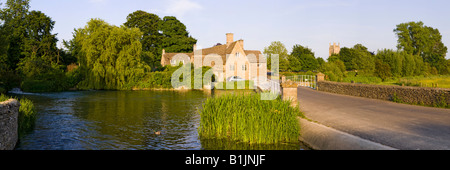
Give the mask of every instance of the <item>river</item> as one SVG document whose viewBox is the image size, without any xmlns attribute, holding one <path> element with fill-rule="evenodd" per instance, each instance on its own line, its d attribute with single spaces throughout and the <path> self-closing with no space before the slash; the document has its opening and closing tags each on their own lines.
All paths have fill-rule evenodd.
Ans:
<svg viewBox="0 0 450 170">
<path fill-rule="evenodd" d="M 21 150 L 206 150 L 219 150 L 223 149 L 242 150 L 258 149 L 267 150 L 281 149 L 286 150 L 297 150 L 307 148 L 299 144 L 255 145 L 251 145 L 227 141 L 207 140 L 200 140 L 197 131 L 200 119 L 199 112 L 204 101 L 212 95 L 199 91 L 178 92 L 174 91 L 81 91 L 77 92 L 42 93 L 36 94 L 27 93 L 23 94 L 16 94 L 17 97 L 25 97 L 33 101 L 38 113 L 35 128 L 21 138 L 16 149 Z M 160 136 L 154 133 L 161 132 Z"/>
</svg>

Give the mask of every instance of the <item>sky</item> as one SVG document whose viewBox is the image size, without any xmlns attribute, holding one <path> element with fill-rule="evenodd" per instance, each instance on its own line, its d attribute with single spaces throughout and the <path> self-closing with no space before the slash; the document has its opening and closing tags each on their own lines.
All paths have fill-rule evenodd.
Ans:
<svg viewBox="0 0 450 170">
<path fill-rule="evenodd" d="M 375 52 L 382 49 L 396 49 L 397 37 L 393 31 L 398 24 L 413 21 L 423 21 L 425 25 L 439 29 L 444 44 L 450 48 L 450 0 L 424 0 L 420 1 L 414 0 L 229 0 L 225 1 L 219 0 L 31 0 L 31 10 L 40 10 L 56 22 L 53 33 L 57 33 L 59 41 L 72 39 L 73 29 L 84 27 L 91 18 L 99 18 L 111 24 L 119 26 L 126 22 L 126 17 L 137 9 L 156 14 L 162 18 L 166 16 L 175 16 L 186 25 L 189 34 L 198 40 L 197 48 L 207 48 L 219 43 L 225 44 L 226 40 L 226 33 L 234 33 L 234 40 L 243 39 L 246 50 L 262 50 L 274 41 L 281 41 L 289 51 L 297 44 L 311 48 L 317 57 L 328 58 L 329 44 L 334 42 L 340 43 L 341 47 L 351 47 L 359 43 L 364 45 L 371 51 Z M 446 58 L 450 58 L 448 53 Z"/>
</svg>

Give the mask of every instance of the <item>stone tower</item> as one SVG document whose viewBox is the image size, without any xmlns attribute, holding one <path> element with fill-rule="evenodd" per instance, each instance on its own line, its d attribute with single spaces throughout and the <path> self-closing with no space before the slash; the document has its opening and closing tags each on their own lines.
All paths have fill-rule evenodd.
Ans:
<svg viewBox="0 0 450 170">
<path fill-rule="evenodd" d="M 334 54 L 339 54 L 340 52 L 340 42 L 337 46 L 336 43 L 335 44 L 334 42 L 332 46 L 330 42 L 329 53 L 329 57 Z"/>
</svg>

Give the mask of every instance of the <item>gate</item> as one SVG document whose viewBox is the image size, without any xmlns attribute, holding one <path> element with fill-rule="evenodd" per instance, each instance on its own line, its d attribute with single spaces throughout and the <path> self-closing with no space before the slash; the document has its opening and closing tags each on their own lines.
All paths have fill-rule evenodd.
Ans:
<svg viewBox="0 0 450 170">
<path fill-rule="evenodd" d="M 311 88 L 313 89 L 317 89 L 317 77 L 314 75 L 296 75 L 294 76 L 287 76 L 284 78 L 287 80 L 285 81 L 290 80 L 298 84 L 298 86 Z"/>
</svg>

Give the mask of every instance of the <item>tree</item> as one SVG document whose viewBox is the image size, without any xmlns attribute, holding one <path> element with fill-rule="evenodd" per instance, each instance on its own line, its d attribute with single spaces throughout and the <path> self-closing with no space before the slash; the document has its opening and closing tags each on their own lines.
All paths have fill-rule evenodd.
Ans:
<svg viewBox="0 0 450 170">
<path fill-rule="evenodd" d="M 193 50 L 193 45 L 197 43 L 197 40 L 190 36 L 187 30 L 186 31 L 186 26 L 175 17 L 171 16 L 167 16 L 163 18 L 163 21 L 161 25 L 160 30 L 162 33 L 163 38 L 162 41 L 161 48 L 166 50 L 168 52 L 185 52 L 185 53 L 194 51 Z"/>
<path fill-rule="evenodd" d="M 139 10 L 132 13 L 127 16 L 127 21 L 123 24 L 129 28 L 139 28 L 143 35 L 141 42 L 143 51 L 147 51 L 151 52 L 156 55 L 161 53 L 159 48 L 163 38 L 162 34 L 160 33 L 160 29 L 162 22 L 161 18 L 157 15 L 156 14 L 148 13 L 144 11 Z"/>
<path fill-rule="evenodd" d="M 341 80 L 344 76 L 345 70 L 346 68 L 343 62 L 335 57 L 332 56 L 333 58 L 324 64 L 320 70 L 322 72 L 326 75 L 328 76 L 330 81 L 341 81 Z"/>
<path fill-rule="evenodd" d="M 374 71 L 375 76 L 376 76 L 382 79 L 383 81 L 392 76 L 391 71 L 391 69 L 389 65 L 385 63 L 380 59 L 376 59 L 375 64 L 375 73 Z"/>
<path fill-rule="evenodd" d="M 385 49 L 383 50 L 379 50 L 377 53 L 376 58 L 380 60 L 381 60 L 381 62 L 388 64 L 390 69 L 390 73 L 395 77 L 402 77 L 403 75 L 403 61 L 404 59 L 402 55 L 401 55 L 397 52 L 390 49 Z"/>
<path fill-rule="evenodd" d="M 314 55 L 314 54 L 311 49 L 302 46 L 297 44 L 296 46 L 295 44 L 291 53 L 291 60 L 292 58 L 292 57 L 298 60 L 301 64 L 301 70 L 307 71 L 311 71 L 316 70 L 319 68 L 319 64 Z"/>
<path fill-rule="evenodd" d="M 371 75 L 375 69 L 375 61 L 372 53 L 368 51 L 368 48 L 360 44 L 357 44 L 353 46 L 355 47 L 349 48 L 345 47 L 341 49 L 340 53 L 338 56 L 341 61 L 343 61 L 344 65 L 346 66 L 346 70 L 357 70 L 364 74 L 366 74 Z"/>
<path fill-rule="evenodd" d="M 24 36 L 26 29 L 25 27 L 27 24 L 25 19 L 28 13 L 30 7 L 29 0 L 8 0 L 5 5 L 5 8 L 0 10 L 0 18 L 3 22 L 3 28 L 2 34 L 3 32 L 6 36 L 3 41 L 7 44 L 6 54 L 7 58 L 5 61 L 10 69 L 15 70 L 20 59 L 24 57 L 21 53 L 23 48 L 22 45 L 25 38 Z"/>
<path fill-rule="evenodd" d="M 64 73 L 59 74 L 62 69 L 56 64 L 58 61 L 58 50 L 56 46 L 57 39 L 55 34 L 51 34 L 55 23 L 50 17 L 39 11 L 29 11 L 29 0 L 7 0 L 5 8 L 0 10 L 0 19 L 4 22 L 0 27 L 0 54 L 0 72 L 5 75 L 1 76 L 2 82 L 7 89 L 28 83 L 29 85 L 36 86 L 36 81 L 47 81 L 48 88 L 57 88 L 61 87 L 57 81 L 63 80 Z"/>
<path fill-rule="evenodd" d="M 175 17 L 171 16 L 164 17 L 162 21 L 158 15 L 139 10 L 128 15 L 127 22 L 123 24 L 129 28 L 139 28 L 143 35 L 141 40 L 143 52 L 143 57 L 147 63 L 151 66 L 153 71 L 161 67 L 160 62 L 162 53 L 162 49 L 164 49 L 168 52 L 193 52 L 193 45 L 197 43 L 197 40 L 190 36 L 186 28 L 186 26 Z"/>
<path fill-rule="evenodd" d="M 342 47 L 338 56 L 338 57 L 342 62 L 343 60 L 344 65 L 346 66 L 346 70 L 355 70 L 356 68 L 356 66 L 354 66 L 353 59 L 355 57 L 354 50 L 351 48 L 343 47 L 343 49 Z"/>
<path fill-rule="evenodd" d="M 324 59 L 320 57 L 319 58 L 318 56 L 317 61 L 319 65 L 319 69 L 323 67 L 322 66 L 326 63 Z"/>
<path fill-rule="evenodd" d="M 419 21 L 420 22 L 414 22 L 402 23 L 396 26 L 395 32 L 398 38 L 398 43 L 397 48 L 406 52 L 413 55 L 418 55 L 422 57 L 424 61 L 430 63 L 431 66 L 437 68 L 439 72 L 443 72 L 445 69 L 445 57 L 447 52 L 447 48 L 442 42 L 442 36 L 439 31 L 439 30 L 431 27 L 425 26 L 423 22 Z"/>
<path fill-rule="evenodd" d="M 85 27 L 77 30 L 74 34 L 73 46 L 79 48 L 78 56 L 81 67 L 86 78 L 80 84 L 81 88 L 86 89 L 129 89 L 132 84 L 140 80 L 144 75 L 144 73 L 151 69 L 142 60 L 142 45 L 140 41 L 143 34 L 138 28 L 132 28 L 112 26 L 100 19 L 91 19 Z"/>
<path fill-rule="evenodd" d="M 289 64 L 289 69 L 287 70 L 294 72 L 298 72 L 302 71 L 302 64 L 300 60 L 298 58 L 291 55 L 290 54 L 288 58 Z"/>
<path fill-rule="evenodd" d="M 57 54 L 58 50 L 56 46 L 57 41 L 58 41 L 55 34 L 51 34 L 52 29 L 53 30 L 55 22 L 51 20 L 52 19 L 40 11 L 32 11 L 26 15 L 25 20 L 26 21 L 25 32 L 22 49 L 22 53 L 25 57 L 33 55 L 40 56 L 45 56 L 47 60 L 51 61 L 56 63 L 58 59 L 57 58 Z"/>
<path fill-rule="evenodd" d="M 263 52 L 266 57 L 268 58 L 267 61 L 268 67 L 267 65 L 268 70 L 271 70 L 271 56 L 274 55 L 278 55 L 279 59 L 279 70 L 284 71 L 288 70 L 289 68 L 288 58 L 289 56 L 288 52 L 284 44 L 283 44 L 279 41 L 274 41 L 267 47 L 265 47 Z"/>
</svg>

